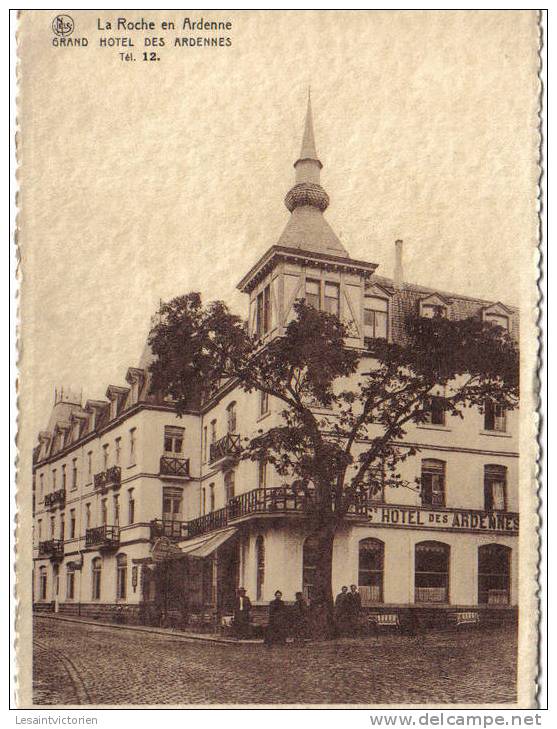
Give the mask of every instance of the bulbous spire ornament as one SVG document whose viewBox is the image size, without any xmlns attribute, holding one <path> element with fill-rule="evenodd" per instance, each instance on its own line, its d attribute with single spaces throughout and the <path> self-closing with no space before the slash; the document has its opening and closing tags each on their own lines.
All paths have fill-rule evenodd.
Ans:
<svg viewBox="0 0 557 729">
<path fill-rule="evenodd" d="M 287 194 L 284 201 L 287 208 L 291 213 L 296 207 L 303 206 L 312 206 L 317 208 L 322 212 L 328 208 L 330 200 L 328 195 L 322 187 L 318 184 L 307 182 L 302 182 L 294 186 Z"/>
</svg>

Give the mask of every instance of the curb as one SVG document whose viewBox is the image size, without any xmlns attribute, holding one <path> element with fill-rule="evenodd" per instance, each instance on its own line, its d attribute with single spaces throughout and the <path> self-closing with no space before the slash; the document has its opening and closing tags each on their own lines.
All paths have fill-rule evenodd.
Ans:
<svg viewBox="0 0 557 729">
<path fill-rule="evenodd" d="M 200 634 L 179 632 L 167 629 L 145 626 L 140 626 L 103 622 L 85 619 L 54 615 L 46 613 L 35 613 L 32 617 L 37 618 L 76 623 L 87 625 L 139 632 L 169 637 L 192 642 L 204 642 L 228 645 L 263 645 L 263 639 L 236 639 Z"/>
</svg>

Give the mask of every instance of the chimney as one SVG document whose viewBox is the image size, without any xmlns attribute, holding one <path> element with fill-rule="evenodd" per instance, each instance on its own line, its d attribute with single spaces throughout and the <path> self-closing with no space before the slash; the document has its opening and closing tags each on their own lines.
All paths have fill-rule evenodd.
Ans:
<svg viewBox="0 0 557 729">
<path fill-rule="evenodd" d="M 399 239 L 395 241 L 395 257 L 394 280 L 394 285 L 396 289 L 401 289 L 403 284 L 403 241 Z"/>
</svg>

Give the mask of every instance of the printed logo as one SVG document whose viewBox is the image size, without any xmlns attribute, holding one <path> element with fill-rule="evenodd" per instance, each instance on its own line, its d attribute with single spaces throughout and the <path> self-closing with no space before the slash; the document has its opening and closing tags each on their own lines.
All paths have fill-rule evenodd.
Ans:
<svg viewBox="0 0 557 729">
<path fill-rule="evenodd" d="M 74 21 L 71 16 L 63 14 L 56 16 L 52 22 L 52 29 L 55 34 L 61 37 L 66 37 L 72 34 L 75 26 Z"/>
</svg>

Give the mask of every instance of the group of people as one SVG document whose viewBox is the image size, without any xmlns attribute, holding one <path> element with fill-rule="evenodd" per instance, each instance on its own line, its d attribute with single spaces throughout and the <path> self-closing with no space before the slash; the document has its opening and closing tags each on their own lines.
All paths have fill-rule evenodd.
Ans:
<svg viewBox="0 0 557 729">
<path fill-rule="evenodd" d="M 356 585 L 352 584 L 349 591 L 347 586 L 342 586 L 341 591 L 337 596 L 335 600 L 335 619 L 338 632 L 343 635 L 348 635 L 357 633 L 359 628 L 361 608 L 362 606 L 360 594 Z"/>
<path fill-rule="evenodd" d="M 282 591 L 278 590 L 274 593 L 274 598 L 269 604 L 269 619 L 265 631 L 265 644 L 269 646 L 285 644 L 287 637 L 292 636 L 295 642 L 302 642 L 308 635 L 308 607 L 302 592 L 296 592 L 294 606 L 288 605 L 282 600 Z M 251 630 L 251 602 L 244 588 L 239 588 L 235 599 L 233 625 L 236 636 L 240 638 L 249 637 Z"/>
</svg>

